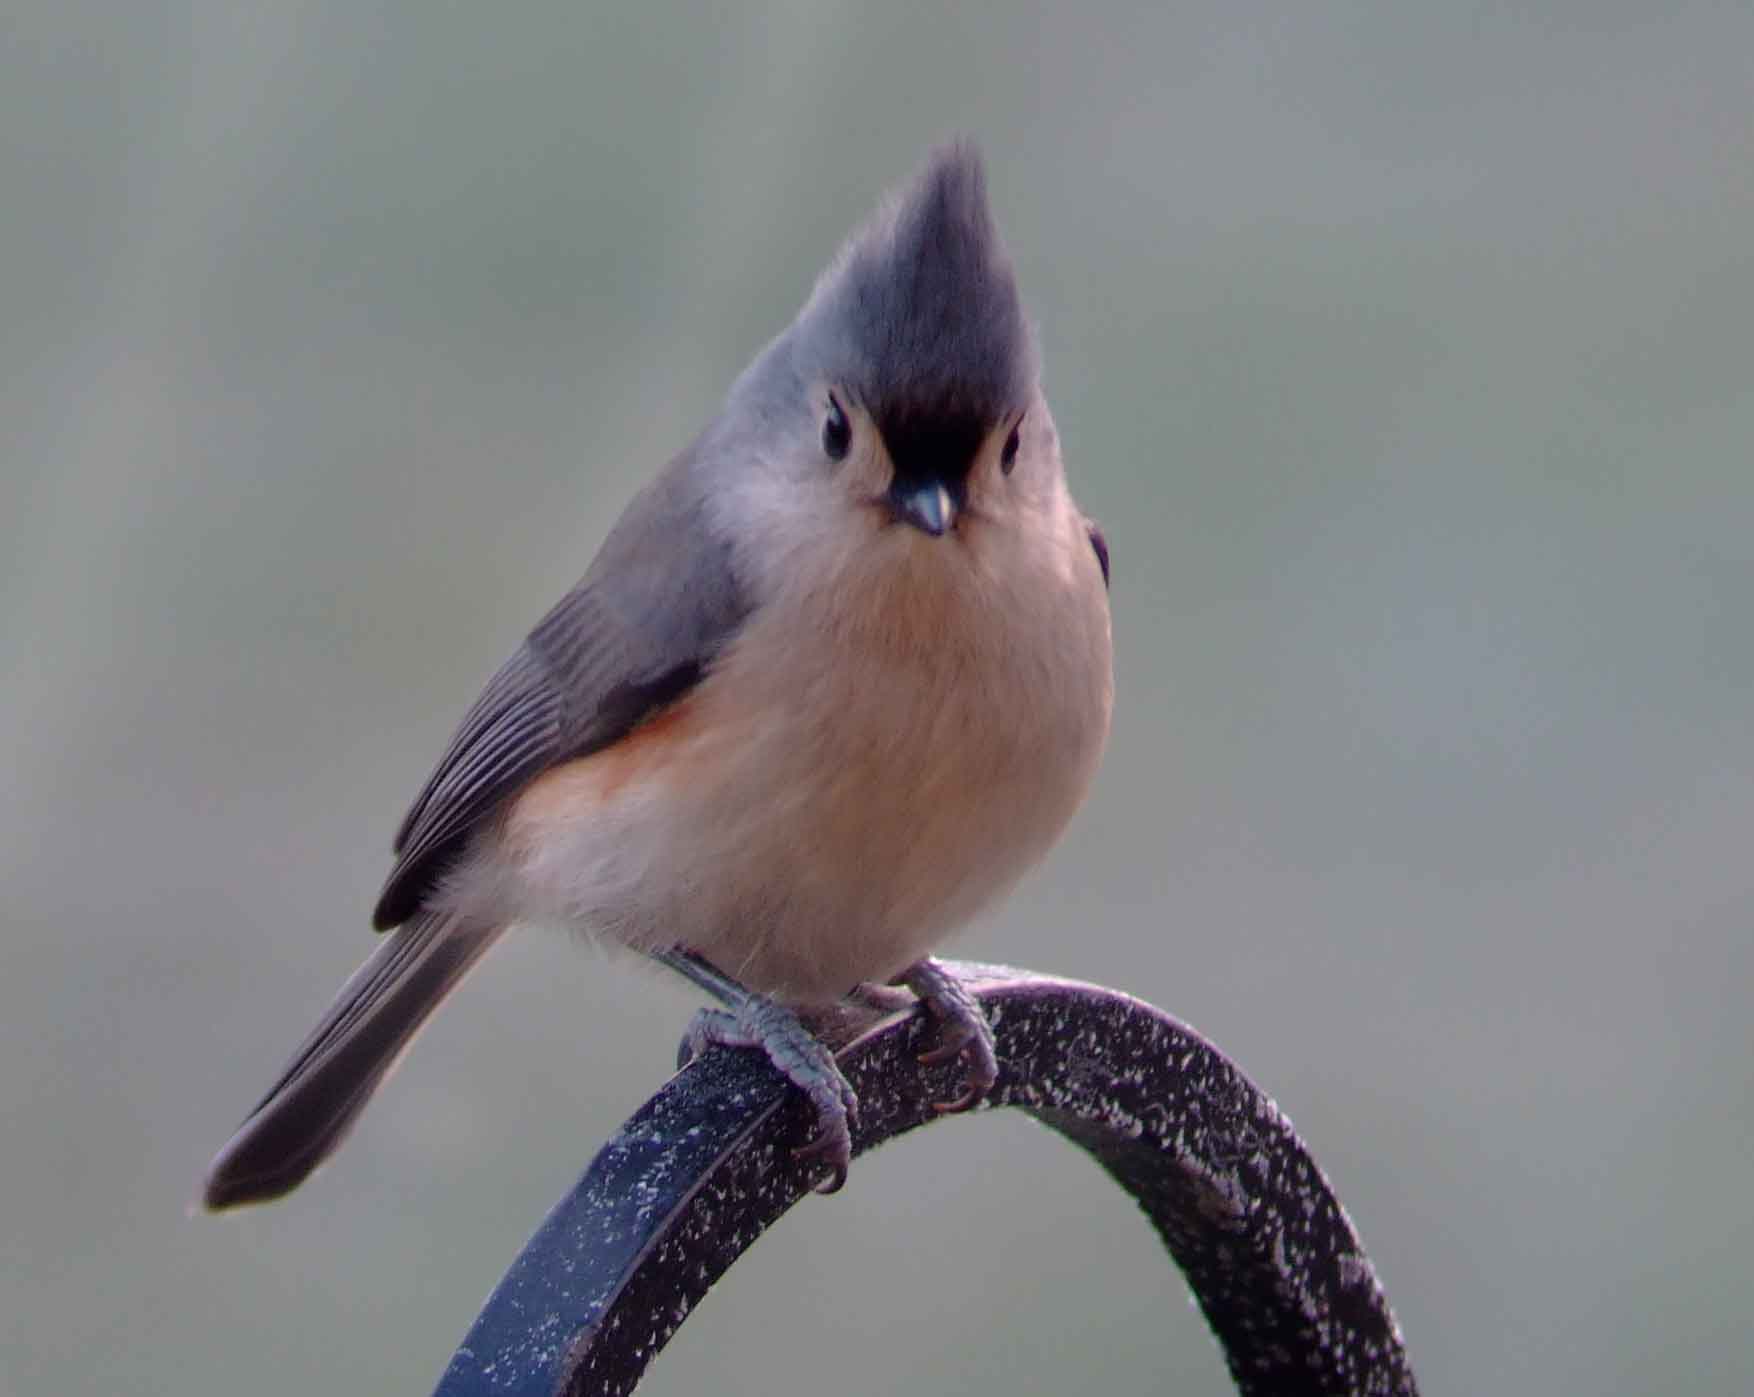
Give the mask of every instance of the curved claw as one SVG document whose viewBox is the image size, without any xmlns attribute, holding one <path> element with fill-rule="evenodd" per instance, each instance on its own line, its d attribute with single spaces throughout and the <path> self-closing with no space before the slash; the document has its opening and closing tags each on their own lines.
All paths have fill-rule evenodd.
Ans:
<svg viewBox="0 0 1754 1397">
<path fill-rule="evenodd" d="M 825 1195 L 838 1192 L 847 1180 L 852 1154 L 851 1128 L 858 1122 L 858 1096 L 837 1070 L 835 1080 L 817 1079 L 805 1089 L 817 1114 L 819 1129 L 811 1139 L 794 1151 L 794 1157 L 807 1160 L 821 1160 L 829 1165 L 831 1172 L 828 1181 L 816 1186 L 814 1191 Z"/>
<path fill-rule="evenodd" d="M 930 1065 L 943 1062 L 954 1056 L 961 1056 L 968 1065 L 965 1091 L 962 1095 L 948 1101 L 933 1102 L 934 1111 L 945 1114 L 966 1112 L 980 1105 L 990 1093 L 997 1081 L 997 1060 L 989 1044 L 977 1036 L 967 1043 L 955 1046 L 950 1052 L 941 1047 L 919 1057 L 922 1064 Z"/>
<path fill-rule="evenodd" d="M 966 1065 L 966 1088 L 963 1094 L 948 1101 L 934 1102 L 933 1109 L 944 1114 L 967 1112 L 983 1102 L 998 1081 L 998 1067 L 993 1030 L 982 1010 L 962 982 L 937 962 L 928 958 L 909 968 L 900 978 L 925 1004 L 941 1025 L 939 1044 L 918 1056 L 920 1064 L 934 1067 L 960 1058 Z"/>
<path fill-rule="evenodd" d="M 940 1114 L 952 1114 L 963 1113 L 973 1109 L 982 1103 L 990 1092 L 991 1084 L 982 1085 L 971 1082 L 963 1094 L 949 1101 L 934 1101 L 931 1109 Z"/>
<path fill-rule="evenodd" d="M 851 1140 L 846 1118 L 838 1116 L 823 1123 L 822 1127 L 812 1139 L 793 1151 L 794 1157 L 805 1160 L 820 1160 L 829 1166 L 830 1174 L 826 1181 L 815 1186 L 813 1191 L 824 1196 L 840 1191 L 848 1179 L 851 1157 Z"/>
</svg>

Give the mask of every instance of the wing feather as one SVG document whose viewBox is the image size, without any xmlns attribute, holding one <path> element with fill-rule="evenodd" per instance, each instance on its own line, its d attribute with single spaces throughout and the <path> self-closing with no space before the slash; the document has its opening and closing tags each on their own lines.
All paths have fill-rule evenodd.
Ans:
<svg viewBox="0 0 1754 1397">
<path fill-rule="evenodd" d="M 393 846 L 397 857 L 374 912 L 374 925 L 387 930 L 415 916 L 468 838 L 516 792 L 550 766 L 589 754 L 617 740 L 696 684 L 746 614 L 729 549 L 717 539 L 706 508 L 701 458 L 693 450 L 673 462 L 631 505 L 609 536 L 585 577 L 535 628 L 518 652 L 496 672 L 465 716 L 440 761 L 403 819 Z"/>
</svg>

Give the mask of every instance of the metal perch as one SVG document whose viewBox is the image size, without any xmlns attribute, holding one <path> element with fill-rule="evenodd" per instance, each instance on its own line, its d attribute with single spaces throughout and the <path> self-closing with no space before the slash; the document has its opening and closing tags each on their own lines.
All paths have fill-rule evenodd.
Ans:
<svg viewBox="0 0 1754 1397">
<path fill-rule="evenodd" d="M 1137 1201 L 1192 1287 L 1244 1394 L 1413 1394 L 1417 1389 L 1397 1326 L 1357 1236 L 1319 1169 L 1278 1108 L 1211 1044 L 1154 1007 L 1110 989 L 1003 967 L 955 964 L 995 1025 L 1001 1074 L 988 1105 L 1018 1107 L 1083 1148 Z M 809 1132 L 808 1114 L 759 1053 L 720 1050 L 686 1066 L 627 1122 L 538 1230 L 496 1289 L 438 1385 L 438 1397 L 512 1393 L 598 1397 L 627 1393 L 712 1284 L 770 1224 L 808 1193 L 820 1170 L 794 1159 L 793 1148 Z M 959 1090 L 957 1063 L 926 1069 L 916 1058 L 934 1043 L 934 1026 L 921 1011 L 841 1025 L 840 1061 L 861 1099 L 855 1154 L 942 1117 L 932 1104 Z"/>
</svg>

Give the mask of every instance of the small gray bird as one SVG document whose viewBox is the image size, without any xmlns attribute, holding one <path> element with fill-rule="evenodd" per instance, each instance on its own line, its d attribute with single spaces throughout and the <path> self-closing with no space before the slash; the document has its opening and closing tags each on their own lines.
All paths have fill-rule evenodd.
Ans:
<svg viewBox="0 0 1754 1397">
<path fill-rule="evenodd" d="M 997 1078 L 992 1034 L 970 995 L 927 953 L 1012 887 L 1058 837 L 1088 790 L 1107 736 L 1112 695 L 1107 546 L 1072 500 L 1013 272 L 990 217 L 979 153 L 961 143 L 944 149 L 841 250 L 796 318 L 738 378 L 717 418 L 629 505 L 585 575 L 487 684 L 404 819 L 374 923 L 393 932 L 347 984 L 276 1083 L 209 1167 L 204 1202 L 214 1210 L 287 1193 L 330 1154 L 428 1015 L 512 923 L 557 923 L 644 951 L 688 975 L 728 1005 L 697 1018 L 690 1042 L 759 1046 L 815 1103 L 819 1130 L 803 1150 L 844 1181 L 857 1099 L 799 1013 L 838 1002 L 863 983 L 910 987 L 941 1020 L 940 1058 L 961 1057 L 968 1091 L 946 1109 L 974 1106 Z"/>
</svg>

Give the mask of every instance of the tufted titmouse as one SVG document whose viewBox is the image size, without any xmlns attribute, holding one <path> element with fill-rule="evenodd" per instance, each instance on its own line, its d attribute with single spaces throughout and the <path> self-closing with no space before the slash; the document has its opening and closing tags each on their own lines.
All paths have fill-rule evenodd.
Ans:
<svg viewBox="0 0 1754 1397">
<path fill-rule="evenodd" d="M 1053 844 L 1087 791 L 1107 735 L 1112 695 L 1107 546 L 1072 501 L 1012 270 L 990 218 L 978 152 L 962 143 L 944 149 L 844 247 L 791 325 L 740 375 L 717 418 L 632 501 L 585 575 L 487 684 L 402 823 L 374 924 L 394 931 L 352 978 L 275 1084 L 210 1166 L 203 1197 L 215 1209 L 286 1193 L 331 1152 L 431 1011 L 513 922 L 557 922 L 648 952 L 690 975 L 729 1004 L 698 1019 L 691 1041 L 759 1045 L 816 1103 L 820 1132 L 806 1148 L 844 1179 L 855 1100 L 833 1060 L 794 1012 L 837 1002 L 863 982 L 907 984 L 944 1022 L 939 1056 L 963 1058 L 969 1091 L 950 1108 L 972 1106 L 995 1080 L 991 1033 L 972 1000 L 927 952 L 1007 890 Z"/>
</svg>

